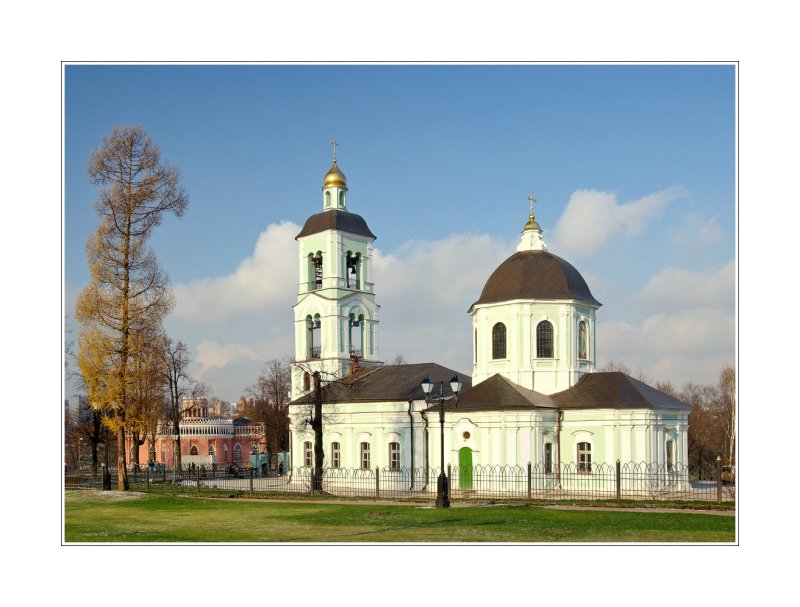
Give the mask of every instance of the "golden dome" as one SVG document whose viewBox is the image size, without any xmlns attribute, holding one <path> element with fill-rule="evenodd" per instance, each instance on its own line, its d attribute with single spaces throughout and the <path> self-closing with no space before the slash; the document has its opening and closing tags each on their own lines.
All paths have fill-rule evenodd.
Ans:
<svg viewBox="0 0 800 607">
<path fill-rule="evenodd" d="M 342 171 L 339 168 L 335 160 L 334 161 L 332 167 L 325 176 L 323 186 L 325 188 L 336 186 L 343 187 L 347 186 L 346 178 Z"/>
</svg>

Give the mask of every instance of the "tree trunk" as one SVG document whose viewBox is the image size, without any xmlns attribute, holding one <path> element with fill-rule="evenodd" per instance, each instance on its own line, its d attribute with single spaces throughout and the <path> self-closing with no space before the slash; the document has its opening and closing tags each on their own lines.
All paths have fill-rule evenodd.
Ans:
<svg viewBox="0 0 800 607">
<path fill-rule="evenodd" d="M 117 462 L 118 484 L 118 490 L 122 491 L 126 491 L 130 489 L 127 476 L 125 450 L 125 433 L 124 426 L 121 426 L 118 431 L 117 442 Z"/>
<path fill-rule="evenodd" d="M 180 472 L 182 470 L 181 457 L 180 429 L 179 423 L 176 417 L 173 428 L 174 434 L 177 438 L 174 445 L 175 450 L 174 459 L 176 471 Z"/>
<path fill-rule="evenodd" d="M 314 432 L 314 452 L 313 491 L 322 491 L 323 465 L 324 456 L 323 441 L 322 412 L 322 391 L 320 374 L 318 371 L 313 374 L 314 386 L 314 411 L 311 423 L 312 428 Z"/>
</svg>

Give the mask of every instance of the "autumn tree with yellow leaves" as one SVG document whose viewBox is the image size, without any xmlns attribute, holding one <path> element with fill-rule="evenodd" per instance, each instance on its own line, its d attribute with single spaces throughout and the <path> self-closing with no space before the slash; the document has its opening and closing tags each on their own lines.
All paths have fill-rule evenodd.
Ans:
<svg viewBox="0 0 800 607">
<path fill-rule="evenodd" d="M 183 215 L 188 203 L 188 197 L 180 183 L 180 175 L 177 168 L 162 160 L 159 149 L 141 127 L 116 127 L 89 156 L 86 170 L 93 183 L 102 187 L 95 202 L 99 223 L 97 230 L 88 240 L 86 247 L 91 280 L 79 295 L 76 305 L 76 316 L 82 327 L 79 338 L 78 367 L 85 380 L 90 403 L 93 407 L 107 411 L 104 421 L 117 436 L 118 490 L 129 490 L 126 471 L 125 432 L 131 426 L 140 427 L 138 407 L 142 404 L 143 387 L 141 383 L 143 343 L 159 331 L 163 319 L 173 308 L 173 298 L 166 274 L 162 271 L 148 242 L 153 229 L 159 225 L 165 214 Z"/>
</svg>

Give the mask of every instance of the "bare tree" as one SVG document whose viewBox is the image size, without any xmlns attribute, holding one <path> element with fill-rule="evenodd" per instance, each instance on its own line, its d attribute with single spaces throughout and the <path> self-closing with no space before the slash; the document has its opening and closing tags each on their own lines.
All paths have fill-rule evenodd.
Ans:
<svg viewBox="0 0 800 607">
<path fill-rule="evenodd" d="M 642 382 L 647 383 L 651 382 L 650 378 L 646 375 L 640 366 L 635 372 L 627 365 L 624 362 L 611 359 L 597 370 L 603 372 L 620 372 L 630 376 Z"/>
<path fill-rule="evenodd" d="M 249 387 L 247 391 L 249 396 L 245 401 L 246 407 L 253 417 L 264 424 L 264 437 L 266 451 L 271 454 L 288 450 L 289 435 L 288 426 L 288 405 L 291 386 L 291 373 L 288 361 L 273 359 L 265 364 L 255 383 Z"/>
<path fill-rule="evenodd" d="M 168 394 L 167 405 L 165 412 L 165 418 L 172 430 L 172 434 L 176 437 L 174 446 L 177 470 L 181 470 L 180 422 L 182 415 L 182 399 L 191 389 L 192 381 L 188 374 L 188 368 L 191 362 L 186 344 L 181 341 L 174 341 L 165 335 L 160 339 L 161 359 L 161 372 L 166 382 Z"/>
<path fill-rule="evenodd" d="M 76 317 L 83 327 L 81 332 L 92 336 L 80 342 L 79 366 L 90 387 L 89 399 L 93 406 L 111 411 L 105 420 L 117 434 L 118 489 L 128 490 L 125 447 L 126 418 L 131 404 L 131 357 L 132 337 L 153 331 L 173 306 L 172 294 L 166 277 L 147 243 L 152 232 L 167 212 L 181 217 L 188 203 L 176 168 L 161 160 L 159 149 L 141 127 L 120 127 L 113 130 L 90 156 L 87 165 L 87 172 L 94 183 L 103 187 L 94 203 L 100 222 L 96 231 L 88 240 L 87 251 L 91 280 L 79 295 L 76 307 Z"/>
<path fill-rule="evenodd" d="M 719 388 L 721 393 L 723 404 L 723 413 L 726 421 L 725 426 L 725 435 L 727 446 L 727 463 L 732 466 L 735 462 L 736 420 L 736 372 L 734 368 L 730 366 L 726 366 L 720 373 L 719 382 Z"/>
<path fill-rule="evenodd" d="M 400 365 L 407 364 L 407 362 L 403 355 L 404 354 L 397 354 L 392 361 L 391 365 Z"/>
<path fill-rule="evenodd" d="M 310 376 L 310 402 L 300 414 L 298 424 L 300 428 L 311 428 L 314 435 L 312 485 L 315 491 L 322 491 L 322 483 L 324 464 L 323 434 L 325 425 L 336 423 L 336 417 L 333 411 L 324 412 L 323 407 L 324 402 L 329 399 L 329 394 L 336 384 L 349 385 L 352 380 L 348 377 L 340 378 L 330 373 L 326 373 L 324 378 L 318 370 L 314 370 L 303 363 L 294 361 L 292 364 Z"/>
</svg>

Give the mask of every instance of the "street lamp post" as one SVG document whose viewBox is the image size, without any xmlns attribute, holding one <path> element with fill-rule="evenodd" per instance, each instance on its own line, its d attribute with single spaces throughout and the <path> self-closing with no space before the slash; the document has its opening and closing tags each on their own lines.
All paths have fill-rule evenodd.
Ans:
<svg viewBox="0 0 800 607">
<path fill-rule="evenodd" d="M 177 465 L 177 452 L 178 438 L 179 438 L 177 434 L 172 435 L 173 443 L 173 481 L 172 479 L 173 485 L 176 481 Z"/>
<path fill-rule="evenodd" d="M 439 407 L 441 450 L 441 466 L 437 484 L 436 508 L 450 508 L 450 496 L 448 479 L 444 467 L 444 429 L 445 411 L 444 406 L 445 400 L 443 389 L 443 382 L 439 381 L 439 394 L 438 399 L 432 398 L 433 382 L 429 376 L 423 380 L 421 385 L 425 395 L 426 403 L 433 404 L 438 401 Z M 457 374 L 450 380 L 450 386 L 454 397 L 457 397 L 462 385 L 461 381 Z"/>
<path fill-rule="evenodd" d="M 79 437 L 78 448 L 78 475 L 79 483 L 80 485 L 82 475 L 81 456 L 81 446 L 83 441 L 83 437 Z"/>
</svg>

